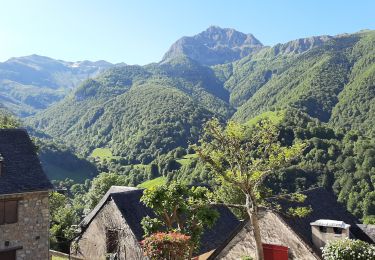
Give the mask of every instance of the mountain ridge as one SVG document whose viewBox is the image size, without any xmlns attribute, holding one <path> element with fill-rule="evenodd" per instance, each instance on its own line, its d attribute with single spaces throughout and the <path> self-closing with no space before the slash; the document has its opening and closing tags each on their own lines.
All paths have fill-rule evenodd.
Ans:
<svg viewBox="0 0 375 260">
<path fill-rule="evenodd" d="M 0 99 L 4 106 L 17 115 L 23 117 L 34 114 L 39 111 L 44 109 L 63 98 L 67 93 L 86 78 L 94 77 L 114 65 L 105 61 L 99 61 L 93 62 L 89 61 L 71 62 L 57 60 L 44 56 L 34 54 L 32 55 L 8 59 L 7 61 L 0 63 Z"/>
<path fill-rule="evenodd" d="M 195 60 L 204 65 L 213 65 L 230 62 L 258 51 L 263 47 L 263 44 L 251 34 L 245 34 L 230 28 L 221 28 L 217 26 L 212 26 L 202 32 L 193 36 L 185 36 L 176 41 L 163 56 L 162 63 L 174 57 L 183 55 Z"/>
<path fill-rule="evenodd" d="M 86 147 L 83 153 L 88 154 L 94 149 L 102 147 L 113 148 L 116 156 L 124 156 L 124 150 L 128 152 L 127 160 L 134 162 L 148 161 L 154 159 L 159 148 L 164 153 L 177 148 L 171 136 L 178 136 L 184 140 L 178 143 L 187 149 L 187 141 L 196 140 L 199 134 L 199 125 L 206 119 L 213 116 L 226 120 L 233 120 L 245 121 L 266 111 L 294 107 L 321 121 L 326 122 L 337 128 L 343 127 L 343 123 L 330 117 L 342 117 L 339 112 L 332 112 L 341 99 L 340 93 L 344 91 L 350 80 L 349 76 L 354 66 L 359 70 L 371 67 L 369 63 L 373 53 L 364 47 L 375 42 L 374 31 L 333 37 L 325 36 L 292 41 L 280 46 L 268 47 L 233 62 L 210 67 L 201 64 L 197 61 L 185 56 L 177 56 L 161 63 L 155 63 L 143 66 L 125 66 L 112 68 L 93 79 L 87 80 L 61 102 L 28 120 L 33 126 L 53 136 L 58 136 L 75 145 L 85 140 L 81 146 Z M 194 109 L 176 111 L 175 119 L 180 123 L 175 125 L 170 124 L 167 113 L 173 113 L 173 106 L 189 107 L 194 105 Z M 365 134 L 372 134 L 373 128 L 366 120 L 353 125 L 353 129 L 359 130 L 366 129 Z M 167 95 L 168 91 L 175 93 L 180 103 L 176 104 L 171 95 Z M 198 115 L 191 121 L 183 111 Z M 165 131 L 161 131 L 155 124 L 165 124 Z M 158 140 L 153 145 L 151 151 L 145 144 L 151 145 L 152 140 Z M 366 90 L 369 95 L 368 99 L 373 100 L 371 89 Z M 127 113 L 122 107 L 132 110 L 134 114 Z M 79 137 L 82 130 L 85 134 L 85 138 Z M 126 134 L 119 134 L 121 127 Z M 139 103 L 139 98 L 144 98 L 143 103 Z M 161 102 L 163 94 L 166 103 Z M 129 104 L 137 107 L 130 109 Z M 145 111 L 139 111 L 140 106 Z M 353 95 L 352 100 L 358 99 Z M 350 130 L 352 126 L 345 126 Z"/>
</svg>

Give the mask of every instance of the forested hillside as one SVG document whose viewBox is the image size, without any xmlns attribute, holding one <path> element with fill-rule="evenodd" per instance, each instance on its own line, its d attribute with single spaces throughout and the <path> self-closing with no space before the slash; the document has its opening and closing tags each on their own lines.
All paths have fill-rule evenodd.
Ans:
<svg viewBox="0 0 375 260">
<path fill-rule="evenodd" d="M 63 180 L 68 178 L 78 183 L 83 183 L 86 179 L 90 179 L 96 176 L 98 172 L 97 167 L 91 162 L 74 154 L 70 148 L 60 143 L 57 143 L 48 136 L 34 131 L 32 129 L 28 129 L 29 136 L 31 136 L 39 157 L 44 171 L 51 180 Z M 0 128 L 23 128 L 21 121 L 6 111 L 0 109 Z"/>
<path fill-rule="evenodd" d="M 226 82 L 226 86 L 233 90 L 231 96 L 234 105 L 243 103 L 234 116 L 235 119 L 244 121 L 262 112 L 277 108 L 289 106 L 295 107 L 324 122 L 329 122 L 333 127 L 357 130 L 366 135 L 374 135 L 374 125 L 369 122 L 374 117 L 374 102 L 375 90 L 374 84 L 375 32 L 371 31 L 356 34 L 342 35 L 331 38 L 322 44 L 303 53 L 295 55 L 289 53 L 283 54 L 276 51 L 275 47 L 239 61 L 232 65 L 232 74 Z M 218 69 L 228 69 L 225 65 Z M 245 96 L 245 101 L 238 98 Z"/>
<path fill-rule="evenodd" d="M 110 63 L 103 61 L 92 62 L 88 61 L 76 62 L 68 62 L 35 55 L 30 56 L 12 58 L 0 64 L 0 103 L 10 111 L 22 117 L 34 114 L 46 108 L 57 101 L 63 98 L 67 93 L 81 82 L 86 79 L 97 75 L 113 65 Z"/>
<path fill-rule="evenodd" d="M 83 157 L 95 159 L 100 169 L 124 175 L 123 184 L 136 185 L 146 180 L 158 177 L 158 182 L 176 179 L 191 183 L 209 183 L 214 185 L 214 181 L 188 149 L 189 144 L 197 141 L 205 121 L 216 116 L 223 122 L 230 120 L 252 122 L 260 117 L 269 116 L 278 120 L 282 134 L 279 140 L 290 143 L 300 140 L 308 142 L 308 147 L 298 167 L 285 169 L 276 177 L 282 182 L 277 187 L 271 179 L 268 184 L 276 192 L 294 191 L 322 185 L 333 189 L 352 212 L 360 217 L 375 214 L 374 195 L 375 168 L 374 153 L 375 128 L 373 123 L 375 116 L 375 31 L 370 31 L 334 36 L 319 36 L 296 40 L 271 47 L 264 47 L 251 35 L 242 34 L 232 30 L 215 27 L 195 36 L 184 38 L 173 45 L 160 63 L 154 63 L 144 66 L 120 66 L 112 68 L 96 77 L 85 81 L 61 101 L 27 120 L 30 126 L 72 147 Z"/>
<path fill-rule="evenodd" d="M 34 127 L 75 146 L 81 153 L 87 156 L 96 148 L 108 147 L 114 155 L 123 158 L 123 163 L 148 163 L 154 159 L 158 153 L 163 154 L 180 146 L 187 148 L 189 142 L 194 143 L 197 139 L 202 123 L 206 120 L 214 116 L 229 118 L 234 111 L 228 103 L 229 93 L 215 76 L 211 69 L 200 65 L 186 57 L 179 57 L 161 65 L 149 65 L 145 67 L 135 66 L 127 66 L 112 69 L 96 79 L 87 81 L 68 97 L 55 106 L 38 115 L 30 121 Z"/>
</svg>

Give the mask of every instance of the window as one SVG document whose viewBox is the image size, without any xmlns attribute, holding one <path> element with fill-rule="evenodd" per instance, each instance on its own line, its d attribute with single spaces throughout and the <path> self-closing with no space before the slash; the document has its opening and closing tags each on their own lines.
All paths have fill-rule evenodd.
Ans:
<svg viewBox="0 0 375 260">
<path fill-rule="evenodd" d="M 327 227 L 321 226 L 319 228 L 320 232 L 325 233 L 327 233 Z"/>
<path fill-rule="evenodd" d="M 118 239 L 119 241 L 118 235 L 118 231 L 116 230 L 107 230 L 106 235 L 106 241 L 107 253 L 116 253 L 118 249 Z"/>
<path fill-rule="evenodd" d="M 335 234 L 342 234 L 342 229 L 337 227 L 334 227 L 333 229 Z"/>
<path fill-rule="evenodd" d="M 16 200 L 4 200 L 0 201 L 0 225 L 7 224 L 16 223 L 18 220 L 18 201 Z"/>
<path fill-rule="evenodd" d="M 0 252 L 0 259 L 3 260 L 16 260 L 16 250 L 9 250 L 11 251 Z"/>
</svg>

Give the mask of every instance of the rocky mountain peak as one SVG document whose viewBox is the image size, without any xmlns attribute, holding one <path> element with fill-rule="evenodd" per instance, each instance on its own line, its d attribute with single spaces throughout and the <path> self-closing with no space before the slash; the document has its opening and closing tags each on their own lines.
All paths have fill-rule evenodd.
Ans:
<svg viewBox="0 0 375 260">
<path fill-rule="evenodd" d="M 263 47 L 262 43 L 251 34 L 245 34 L 230 28 L 223 28 L 216 26 L 212 26 L 204 31 L 194 36 L 188 37 L 186 36 L 175 42 L 164 56 L 162 61 L 164 62 L 182 55 L 186 56 L 204 65 L 212 65 L 225 63 L 233 61 L 258 51 Z"/>
</svg>

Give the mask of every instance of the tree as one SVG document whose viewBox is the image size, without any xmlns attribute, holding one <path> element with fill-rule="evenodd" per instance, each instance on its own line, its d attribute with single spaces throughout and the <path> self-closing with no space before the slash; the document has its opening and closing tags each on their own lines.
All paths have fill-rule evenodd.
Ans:
<svg viewBox="0 0 375 260">
<path fill-rule="evenodd" d="M 21 126 L 21 125 L 17 119 L 11 115 L 7 114 L 9 113 L 5 113 L 2 111 L 0 111 L 0 128 L 17 128 Z"/>
<path fill-rule="evenodd" d="M 223 127 L 217 119 L 209 120 L 205 125 L 203 135 L 199 142 L 199 146 L 194 147 L 200 157 L 208 166 L 219 179 L 222 183 L 228 183 L 241 190 L 245 197 L 245 205 L 230 205 L 239 208 L 245 208 L 251 224 L 253 227 L 253 231 L 256 244 L 256 251 L 257 259 L 261 260 L 264 259 L 259 223 L 259 210 L 270 206 L 266 201 L 267 195 L 265 191 L 264 180 L 278 169 L 286 166 L 301 155 L 304 147 L 303 143 L 297 143 L 289 147 L 280 145 L 279 139 L 279 132 L 277 126 L 268 119 L 262 119 L 253 125 L 247 124 L 246 125 L 233 122 L 229 122 L 227 126 Z M 304 210 L 299 210 L 297 214 L 306 212 Z"/>
<path fill-rule="evenodd" d="M 102 173 L 97 176 L 97 177 L 93 179 L 91 187 L 88 192 L 87 195 L 88 201 L 88 205 L 89 209 L 93 209 L 99 201 L 105 194 L 110 188 L 110 187 L 115 185 L 120 186 L 125 186 L 127 185 L 127 181 L 126 176 L 121 175 L 114 173 Z"/>
<path fill-rule="evenodd" d="M 51 220 L 50 227 L 50 235 L 51 248 L 61 251 L 65 252 L 69 252 L 70 241 L 74 236 L 75 233 L 73 225 L 78 224 L 79 218 L 75 209 L 71 204 L 68 197 L 62 194 L 56 192 L 52 192 L 49 194 L 50 212 L 50 216 Z"/>
<path fill-rule="evenodd" d="M 153 209 L 156 216 L 156 218 L 145 217 L 142 221 L 142 225 L 145 232 L 146 237 L 159 231 L 172 231 L 176 230 L 181 233 L 191 237 L 191 243 L 189 255 L 191 257 L 194 249 L 198 248 L 201 236 L 205 228 L 211 228 L 217 220 L 219 213 L 211 207 L 212 193 L 205 187 L 190 187 L 173 181 L 171 184 L 158 186 L 151 189 L 145 190 L 141 200 L 145 205 Z"/>
<path fill-rule="evenodd" d="M 151 179 L 149 180 L 156 178 L 158 175 L 159 177 L 159 169 L 157 164 L 155 163 L 151 163 L 150 166 L 150 171 L 148 175 L 148 179 Z"/>
</svg>

